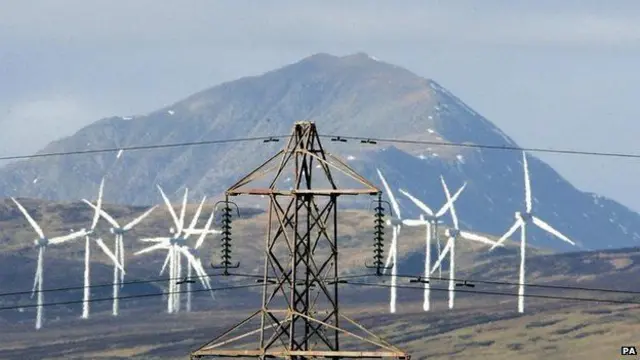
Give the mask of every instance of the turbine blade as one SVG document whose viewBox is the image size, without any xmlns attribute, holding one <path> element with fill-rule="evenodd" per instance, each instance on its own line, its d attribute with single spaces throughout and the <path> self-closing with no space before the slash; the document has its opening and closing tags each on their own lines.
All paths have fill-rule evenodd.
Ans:
<svg viewBox="0 0 640 360">
<path fill-rule="evenodd" d="M 171 238 L 167 237 L 157 237 L 155 238 L 145 238 L 139 239 L 139 241 L 144 242 L 166 242 L 168 243 Z"/>
<path fill-rule="evenodd" d="M 447 201 L 443 207 L 436 213 L 435 217 L 439 218 L 440 217 L 445 214 L 447 210 L 451 207 L 452 207 L 454 203 L 466 187 L 467 183 L 465 182 L 451 198 L 451 199 L 447 200 Z"/>
<path fill-rule="evenodd" d="M 104 176 L 100 182 L 99 191 L 97 202 L 95 208 L 96 208 L 90 229 L 94 230 L 98 222 L 100 215 L 100 210 L 102 205 L 102 201 L 104 184 Z"/>
<path fill-rule="evenodd" d="M 160 186 L 161 185 L 156 185 L 159 190 L 167 208 L 174 222 L 175 227 L 177 228 L 179 227 L 179 223 L 178 218 L 173 207 L 170 202 L 168 198 Z"/>
<path fill-rule="evenodd" d="M 188 188 L 185 188 L 185 192 L 183 198 L 182 207 L 180 213 L 179 222 L 179 226 L 176 231 L 176 235 L 181 233 L 183 228 L 184 228 L 184 220 L 186 211 L 188 196 Z"/>
<path fill-rule="evenodd" d="M 113 262 L 115 266 L 116 266 L 124 273 L 125 271 L 122 265 L 121 265 L 116 257 L 106 245 L 101 238 L 97 238 L 99 239 L 96 239 L 96 242 L 102 250 Z"/>
<path fill-rule="evenodd" d="M 409 193 L 402 189 L 398 189 L 400 190 L 398 191 L 407 197 L 418 207 L 424 212 L 428 215 L 433 216 L 433 212 L 426 204 L 415 197 L 413 196 Z"/>
<path fill-rule="evenodd" d="M 523 150 L 523 165 L 524 169 L 525 191 L 525 201 L 526 209 L 527 213 L 530 213 L 532 209 L 532 200 L 531 187 L 530 178 L 526 154 Z"/>
<path fill-rule="evenodd" d="M 486 237 L 473 233 L 465 231 L 460 231 L 460 235 L 464 238 L 468 240 L 479 242 L 490 245 L 495 246 L 503 246 L 502 244 L 498 244 L 498 243 Z"/>
<path fill-rule="evenodd" d="M 495 245 L 493 245 L 490 249 L 490 251 L 497 247 L 497 246 L 501 246 L 505 240 L 514 234 L 517 229 L 521 226 L 522 226 L 523 222 L 521 219 L 518 219 L 506 233 L 497 241 Z"/>
<path fill-rule="evenodd" d="M 35 293 L 39 278 L 38 275 L 38 269 L 36 269 L 36 272 L 34 278 L 32 290 L 31 295 L 31 297 L 32 299 L 35 294 Z"/>
<path fill-rule="evenodd" d="M 399 206 L 386 180 L 379 169 L 376 169 L 379 176 L 391 203 L 393 209 L 395 213 L 397 218 L 401 218 L 401 214 Z"/>
<path fill-rule="evenodd" d="M 162 275 L 164 272 L 169 262 L 172 258 L 173 254 L 173 250 L 171 246 L 168 247 L 169 250 L 159 273 L 159 275 Z M 168 276 L 172 277 L 173 275 L 170 271 L 170 275 Z"/>
<path fill-rule="evenodd" d="M 212 229 L 206 230 L 203 228 L 201 229 L 183 229 L 183 235 L 186 235 L 185 238 L 188 238 L 188 236 L 193 235 L 200 235 L 204 233 L 207 234 L 220 234 L 223 232 L 220 230 L 216 229 Z"/>
<path fill-rule="evenodd" d="M 118 228 L 120 227 L 116 220 L 111 217 L 108 213 L 102 209 L 99 209 L 89 201 L 85 199 L 81 200 L 94 209 L 94 211 L 99 211 L 100 215 L 101 216 L 110 223 L 113 227 Z"/>
<path fill-rule="evenodd" d="M 143 220 L 149 215 L 150 215 L 153 210 L 157 207 L 157 205 L 152 207 L 145 212 L 137 218 L 132 221 L 124 226 L 122 230 L 126 231 L 131 229 L 138 224 Z"/>
<path fill-rule="evenodd" d="M 451 200 L 451 196 L 447 185 L 442 175 L 440 177 L 441 181 L 447 200 L 448 203 L 451 202 L 450 209 L 449 207 L 452 218 L 453 224 L 455 229 L 459 229 L 459 225 L 458 220 L 453 202 L 452 203 Z"/>
<path fill-rule="evenodd" d="M 392 240 L 391 245 L 389 249 L 383 272 L 386 273 L 386 272 L 390 266 L 394 253 L 397 249 L 393 246 L 395 245 L 397 246 L 398 229 L 395 225 L 392 229 Z"/>
<path fill-rule="evenodd" d="M 443 261 L 446 256 L 450 251 L 453 245 L 453 238 L 449 238 L 445 247 L 439 256 L 439 257 L 433 266 L 432 265 L 431 273 L 435 272 L 440 266 L 442 261 Z"/>
<path fill-rule="evenodd" d="M 203 206 L 206 200 L 206 196 L 203 196 L 201 202 L 198 207 L 190 224 L 188 228 L 189 229 L 194 229 L 200 216 Z"/>
<path fill-rule="evenodd" d="M 203 286 L 204 287 L 209 290 L 210 288 L 205 280 L 206 275 L 201 267 L 201 265 L 193 255 L 189 252 L 187 248 L 183 247 L 179 247 L 178 250 L 181 253 L 187 258 L 189 264 L 196 272 L 196 273 L 200 279 Z"/>
<path fill-rule="evenodd" d="M 80 238 L 81 238 L 86 235 L 86 231 L 80 231 L 74 232 L 69 234 L 49 239 L 49 243 L 52 244 L 58 244 L 73 240 Z"/>
<path fill-rule="evenodd" d="M 426 224 L 428 224 L 428 222 L 421 220 L 411 219 L 407 219 L 409 220 L 402 220 L 403 225 L 410 226 L 422 226 Z"/>
<path fill-rule="evenodd" d="M 535 224 L 542 229 L 555 236 L 568 243 L 572 245 L 576 244 L 566 236 L 555 229 L 550 225 L 542 220 L 532 215 L 532 219 L 534 223 Z"/>
<path fill-rule="evenodd" d="M 31 296 L 32 298 L 34 295 L 39 281 L 41 281 L 40 276 L 42 264 L 43 252 L 44 248 L 39 246 L 38 251 L 38 257 L 36 270 L 34 278 L 33 286 Z"/>
<path fill-rule="evenodd" d="M 202 244 L 212 223 L 214 218 L 215 213 L 215 209 L 211 214 L 206 223 L 205 226 L 204 232 L 200 234 L 199 238 L 197 240 L 195 247 L 195 249 L 198 249 Z"/>
<path fill-rule="evenodd" d="M 35 231 L 38 234 L 39 238 L 43 239 L 46 237 L 45 236 L 41 228 L 29 214 L 26 210 L 15 198 L 11 197 L 12 200 L 16 205 L 20 211 L 24 216 Z"/>
<path fill-rule="evenodd" d="M 138 255 L 161 249 L 168 249 L 169 247 L 169 245 L 162 243 L 158 243 L 160 244 L 156 244 L 144 249 L 134 253 L 134 255 Z"/>
</svg>

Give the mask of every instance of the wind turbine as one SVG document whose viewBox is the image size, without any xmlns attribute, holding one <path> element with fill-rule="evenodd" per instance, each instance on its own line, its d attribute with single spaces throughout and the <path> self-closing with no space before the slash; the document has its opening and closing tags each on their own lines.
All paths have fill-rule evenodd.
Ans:
<svg viewBox="0 0 640 360">
<path fill-rule="evenodd" d="M 37 291 L 37 312 L 35 329 L 40 329 L 42 326 L 44 311 L 43 306 L 44 296 L 42 291 L 43 275 L 43 258 L 45 249 L 49 245 L 57 245 L 62 243 L 80 238 L 86 233 L 83 231 L 73 232 L 69 234 L 52 238 L 47 238 L 39 225 L 34 220 L 26 210 L 13 196 L 11 199 L 16 205 L 38 236 L 34 241 L 35 246 L 38 248 L 38 253 L 37 264 L 31 296 Z"/>
<path fill-rule="evenodd" d="M 402 194 L 408 197 L 416 206 L 422 210 L 424 214 L 421 214 L 419 220 L 411 219 L 403 220 L 403 224 L 407 226 L 426 226 L 426 246 L 424 270 L 424 279 L 419 282 L 424 282 L 424 294 L 423 311 L 429 311 L 430 307 L 430 293 L 431 261 L 431 240 L 434 235 L 438 243 L 438 257 L 440 257 L 441 250 L 440 241 L 437 231 L 437 226 L 441 218 L 458 198 L 466 186 L 465 183 L 435 214 L 425 203 L 416 198 L 406 191 L 402 189 L 399 190 Z M 437 268 L 441 271 L 441 266 Z"/>
<path fill-rule="evenodd" d="M 187 257 L 188 261 L 191 266 L 187 266 L 188 272 L 188 276 L 191 276 L 192 267 L 197 273 L 206 277 L 201 262 L 193 257 L 190 251 L 195 251 L 202 243 L 207 234 L 216 234 L 222 232 L 215 230 L 209 230 L 209 229 L 214 218 L 215 212 L 212 213 L 208 220 L 204 230 L 196 230 L 195 226 L 199 217 L 206 198 L 203 198 L 188 228 L 184 230 L 184 221 L 188 191 L 186 188 L 179 219 L 174 209 L 162 188 L 158 185 L 159 190 L 174 222 L 175 227 L 170 228 L 171 237 L 162 237 L 146 239 L 140 239 L 144 242 L 156 242 L 157 244 L 136 253 L 136 255 L 151 251 L 163 249 L 168 250 L 167 256 L 160 272 L 161 276 L 165 269 L 169 264 L 170 280 L 169 285 L 167 311 L 171 313 L 180 309 L 180 284 L 173 281 L 180 276 L 181 270 L 181 265 L 180 256 L 183 255 Z M 188 236 L 198 234 L 200 235 L 194 248 L 190 248 L 186 244 Z M 191 305 L 191 294 L 188 290 L 187 301 L 187 309 L 189 312 Z M 210 288 L 209 278 L 202 279 L 204 288 Z M 187 289 L 191 290 L 191 282 L 187 282 Z M 189 252 L 189 256 L 186 255 L 185 251 Z M 192 257 L 195 263 L 190 260 Z"/>
<path fill-rule="evenodd" d="M 518 296 L 518 313 L 524 313 L 524 296 L 525 276 L 526 226 L 532 222 L 538 227 L 572 245 L 576 244 L 566 236 L 533 214 L 532 209 L 532 194 L 526 153 L 523 151 L 523 160 L 525 191 L 525 212 L 515 211 L 515 222 L 509 230 L 498 240 L 497 244 L 492 247 L 491 250 L 502 243 L 519 229 L 521 229 L 520 258 L 520 266 Z"/>
<path fill-rule="evenodd" d="M 98 198 L 96 205 L 92 206 L 94 209 L 94 216 L 89 230 L 83 229 L 85 240 L 85 258 L 84 281 L 83 307 L 82 318 L 87 320 L 89 317 L 90 303 L 90 236 L 94 234 L 96 226 L 100 217 L 100 213 L 104 184 L 104 178 L 100 182 Z M 114 254 L 110 251 L 101 238 L 96 238 L 95 241 L 101 249 L 113 262 L 115 266 L 119 268 L 124 274 L 124 269 Z"/>
<path fill-rule="evenodd" d="M 122 267 L 124 268 L 124 247 L 123 243 L 124 235 L 148 216 L 157 206 L 152 207 L 142 214 L 124 226 L 120 226 L 118 222 L 103 209 L 99 209 L 86 199 L 82 199 L 85 203 L 92 207 L 95 211 L 99 211 L 100 215 L 112 225 L 110 231 L 114 236 L 115 256 Z M 119 267 L 114 265 L 113 278 L 113 298 L 112 315 L 117 317 L 119 308 L 119 290 L 122 286 L 124 279 L 124 272 L 120 271 Z"/>
<path fill-rule="evenodd" d="M 438 258 L 442 252 L 440 237 L 438 231 L 438 224 L 443 223 L 440 219 L 446 212 L 450 206 L 449 202 L 445 202 L 445 205 L 435 214 L 428 206 L 407 192 L 402 189 L 398 190 L 406 196 L 424 212 L 425 217 L 429 223 L 429 227 L 431 228 L 432 236 L 436 238 L 437 242 Z M 456 192 L 452 198 L 454 203 L 466 186 L 465 182 L 462 187 Z M 442 277 L 442 266 L 438 267 L 439 277 Z M 410 223 L 417 225 L 411 219 Z M 408 223 L 402 222 L 406 225 Z"/>
<path fill-rule="evenodd" d="M 179 291 L 178 283 L 177 279 L 180 278 L 176 264 L 178 254 L 184 255 L 187 259 L 188 265 L 188 269 L 194 269 L 204 288 L 211 291 L 211 285 L 208 276 L 204 270 L 201 263 L 192 253 L 195 250 L 185 245 L 177 245 L 175 242 L 176 238 L 157 238 L 153 239 L 142 239 L 143 241 L 156 242 L 156 244 L 135 253 L 135 255 L 139 255 L 157 250 L 168 250 L 167 258 L 169 262 L 170 273 L 169 280 L 167 312 L 171 313 L 179 311 L 178 303 L 179 298 L 175 297 L 175 293 Z M 191 294 L 191 280 L 188 283 L 188 294 Z M 190 311 L 190 297 L 188 297 L 188 305 L 187 310 Z M 202 232 L 201 237 L 207 234 Z M 187 276 L 188 280 L 191 277 Z"/>
<path fill-rule="evenodd" d="M 450 211 L 454 227 L 446 229 L 445 234 L 448 238 L 447 243 L 442 253 L 431 270 L 432 274 L 441 263 L 445 257 L 449 254 L 450 263 L 449 270 L 449 284 L 448 288 L 449 292 L 449 309 L 452 309 L 454 305 L 455 287 L 455 244 L 458 238 L 479 242 L 490 245 L 497 246 L 497 243 L 483 236 L 469 232 L 460 230 L 458 220 L 449 190 L 442 175 L 441 178 L 441 182 L 448 202 L 451 202 Z"/>
<path fill-rule="evenodd" d="M 376 169 L 379 177 L 383 185 L 388 196 L 395 214 L 395 216 L 390 216 L 385 223 L 393 228 L 392 237 L 392 241 L 386 262 L 384 272 L 388 269 L 391 262 L 391 276 L 390 299 L 390 313 L 396 313 L 397 287 L 396 289 L 397 281 L 397 242 L 402 224 L 401 212 L 398 204 L 386 180 L 379 169 Z"/>
<path fill-rule="evenodd" d="M 161 276 L 168 261 L 170 265 L 170 279 L 177 279 L 180 275 L 182 271 L 181 266 L 181 258 L 178 249 L 178 245 L 186 244 L 186 240 L 183 234 L 184 220 L 186 211 L 188 196 L 188 188 L 185 188 L 182 205 L 179 218 L 177 217 L 173 208 L 159 184 L 158 188 L 173 219 L 175 228 L 171 227 L 169 230 L 173 235 L 169 240 L 171 246 L 163 267 L 160 272 Z M 181 295 L 180 290 L 181 284 L 175 280 L 170 280 L 169 294 L 173 311 L 179 312 L 181 303 L 180 299 Z M 199 211 L 197 211 L 197 216 L 199 216 Z"/>
</svg>

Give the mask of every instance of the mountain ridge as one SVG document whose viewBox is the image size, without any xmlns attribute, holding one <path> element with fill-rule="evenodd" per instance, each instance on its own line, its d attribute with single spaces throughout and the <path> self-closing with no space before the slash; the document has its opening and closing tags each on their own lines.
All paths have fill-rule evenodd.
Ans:
<svg viewBox="0 0 640 360">
<path fill-rule="evenodd" d="M 76 151 L 91 148 L 117 148 L 132 145 L 152 145 L 183 142 L 288 134 L 294 121 L 309 119 L 315 121 L 321 133 L 368 138 L 387 138 L 518 147 L 510 137 L 435 81 L 420 77 L 406 69 L 376 60 L 363 52 L 341 57 L 320 53 L 260 75 L 245 77 L 206 89 L 146 115 L 126 120 L 121 117 L 105 118 L 81 129 L 72 136 L 50 143 L 42 152 Z M 136 205 L 159 203 L 155 184 L 160 184 L 171 195 L 178 196 L 187 186 L 193 198 L 220 193 L 279 149 L 283 143 L 248 142 L 124 152 L 119 160 L 110 153 L 32 159 L 11 164 L 0 170 L 0 193 L 4 196 L 23 196 L 54 200 L 74 200 L 94 197 L 101 177 L 106 176 L 105 195 L 109 202 Z M 443 174 L 453 188 L 469 183 L 457 204 L 463 224 L 471 230 L 500 235 L 511 225 L 514 211 L 521 210 L 524 197 L 521 154 L 512 151 L 415 144 L 361 144 L 357 141 L 338 143 L 324 141 L 326 150 L 345 155 L 349 164 L 379 186 L 375 168 L 382 168 L 395 191 L 401 187 L 433 204 L 444 202 L 438 175 Z M 530 156 L 535 209 L 546 220 L 587 250 L 640 244 L 640 215 L 613 201 L 578 190 L 544 162 Z M 534 230 L 530 239 L 538 244 L 558 250 L 577 250 Z M 417 210 L 405 200 L 402 205 L 405 216 L 418 216 Z"/>
</svg>

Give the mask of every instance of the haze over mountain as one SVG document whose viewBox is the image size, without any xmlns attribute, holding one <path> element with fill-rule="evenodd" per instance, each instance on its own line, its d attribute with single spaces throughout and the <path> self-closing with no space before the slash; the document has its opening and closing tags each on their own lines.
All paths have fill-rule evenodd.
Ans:
<svg viewBox="0 0 640 360">
<path fill-rule="evenodd" d="M 315 121 L 321 133 L 372 138 L 376 137 L 509 146 L 517 146 L 507 135 L 436 82 L 419 77 L 407 70 L 375 59 L 363 53 L 340 57 L 324 54 L 317 54 L 271 72 L 222 84 L 193 95 L 170 106 L 145 115 L 102 119 L 68 137 L 49 144 L 40 152 L 55 152 L 260 136 L 289 134 L 293 122 L 307 119 Z M 277 150 L 283 144 L 252 141 L 202 146 L 182 147 L 126 152 L 116 164 L 115 153 L 38 158 L 17 162 L 0 170 L 0 193 L 4 196 L 36 197 L 52 200 L 75 200 L 85 197 L 93 197 L 101 177 L 107 173 L 106 202 L 141 205 L 160 201 L 154 184 L 161 184 L 170 194 L 188 186 L 193 197 L 218 194 Z M 349 160 L 350 165 L 378 185 L 375 167 L 381 168 L 394 189 L 401 187 L 426 200 L 431 207 L 439 207 L 445 200 L 438 177 L 443 174 L 450 187 L 457 188 L 465 181 L 469 184 L 456 205 L 463 226 L 486 233 L 501 234 L 513 223 L 513 212 L 522 208 L 524 196 L 521 153 L 513 151 L 463 148 L 446 146 L 401 144 L 364 145 L 357 141 L 337 143 L 325 142 L 329 150 Z M 533 183 L 534 209 L 539 216 L 576 241 L 580 248 L 596 249 L 637 245 L 640 239 L 640 218 L 638 214 L 611 200 L 576 189 L 546 164 L 531 156 L 529 163 Z M 565 250 L 574 249 L 533 229 L 528 236 L 535 244 Z M 402 198 L 403 216 L 416 216 L 416 208 Z"/>
</svg>

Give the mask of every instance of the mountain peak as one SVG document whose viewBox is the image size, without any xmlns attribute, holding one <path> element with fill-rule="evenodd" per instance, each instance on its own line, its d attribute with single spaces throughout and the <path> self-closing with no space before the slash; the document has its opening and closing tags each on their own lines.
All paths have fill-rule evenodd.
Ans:
<svg viewBox="0 0 640 360">
<path fill-rule="evenodd" d="M 364 52 L 359 52 L 344 56 L 340 58 L 346 61 L 376 61 L 378 60 L 374 57 Z"/>
<path fill-rule="evenodd" d="M 338 56 L 327 53 L 317 53 L 302 59 L 297 63 L 302 64 L 311 64 L 322 67 L 327 66 L 364 66 L 378 64 L 383 64 L 395 68 L 399 68 L 393 65 L 384 63 L 375 57 L 363 52 L 357 52 L 342 56 Z"/>
</svg>

